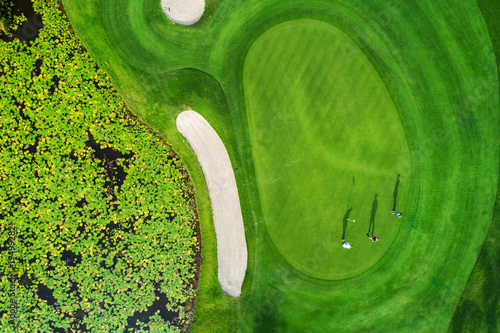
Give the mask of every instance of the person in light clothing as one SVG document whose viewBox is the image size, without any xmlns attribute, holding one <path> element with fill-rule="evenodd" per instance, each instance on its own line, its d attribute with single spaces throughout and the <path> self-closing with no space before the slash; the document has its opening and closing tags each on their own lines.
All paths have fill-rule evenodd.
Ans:
<svg viewBox="0 0 500 333">
<path fill-rule="evenodd" d="M 342 239 L 342 246 L 347 249 L 351 249 L 353 247 L 350 243 L 345 241 L 345 239 Z"/>
</svg>

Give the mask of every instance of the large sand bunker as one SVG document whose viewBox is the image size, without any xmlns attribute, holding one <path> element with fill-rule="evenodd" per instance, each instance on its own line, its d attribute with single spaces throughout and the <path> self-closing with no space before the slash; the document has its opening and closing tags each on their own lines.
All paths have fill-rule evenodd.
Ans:
<svg viewBox="0 0 500 333">
<path fill-rule="evenodd" d="M 202 0 L 161 0 L 161 7 L 164 14 L 172 21 L 179 24 L 186 25 L 190 25 L 196 23 L 201 17 L 203 15 L 205 2 Z"/>
<path fill-rule="evenodd" d="M 240 296 L 247 265 L 247 252 L 244 228 L 237 187 L 234 174 L 228 154 L 223 143 L 215 131 L 201 115 L 194 111 L 183 111 L 177 118 L 176 123 L 178 131 L 185 137 L 195 153 L 205 176 L 212 206 L 214 223 L 217 240 L 218 274 L 218 278 L 221 288 L 230 295 L 234 297 Z"/>
</svg>

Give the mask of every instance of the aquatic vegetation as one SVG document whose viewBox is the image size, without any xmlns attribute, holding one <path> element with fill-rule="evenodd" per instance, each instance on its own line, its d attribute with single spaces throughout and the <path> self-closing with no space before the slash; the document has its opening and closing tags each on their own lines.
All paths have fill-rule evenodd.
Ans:
<svg viewBox="0 0 500 333">
<path fill-rule="evenodd" d="M 10 42 L 0 41 L 0 245 L 0 270 L 2 278 L 0 286 L 0 330 L 9 331 L 16 327 L 24 331 L 49 331 L 56 328 L 89 331 L 122 331 L 125 327 L 147 331 L 175 331 L 189 323 L 183 305 L 194 297 L 196 281 L 194 264 L 199 252 L 199 236 L 196 228 L 197 218 L 191 182 L 179 158 L 164 141 L 129 113 L 104 71 L 96 65 L 77 38 L 72 33 L 57 1 L 35 0 L 34 11 L 42 13 L 44 26 L 35 40 L 27 44 L 15 39 Z M 175 319 L 175 325 L 165 325 L 169 319 Z"/>
</svg>

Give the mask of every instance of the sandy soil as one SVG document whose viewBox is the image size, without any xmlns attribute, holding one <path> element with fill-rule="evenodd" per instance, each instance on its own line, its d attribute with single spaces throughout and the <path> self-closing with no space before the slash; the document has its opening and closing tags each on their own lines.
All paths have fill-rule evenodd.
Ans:
<svg viewBox="0 0 500 333">
<path fill-rule="evenodd" d="M 202 0 L 161 0 L 161 7 L 164 14 L 172 21 L 179 24 L 186 25 L 190 25 L 196 23 L 201 17 L 203 15 L 205 2 Z"/>
<path fill-rule="evenodd" d="M 247 252 L 244 228 L 237 187 L 234 174 L 228 154 L 222 141 L 212 127 L 201 115 L 194 111 L 183 111 L 177 118 L 176 122 L 178 131 L 185 137 L 195 153 L 205 176 L 211 202 L 215 229 L 217 240 L 218 278 L 221 288 L 230 295 L 234 297 L 240 296 L 242 283 L 244 279 L 247 266 Z"/>
</svg>

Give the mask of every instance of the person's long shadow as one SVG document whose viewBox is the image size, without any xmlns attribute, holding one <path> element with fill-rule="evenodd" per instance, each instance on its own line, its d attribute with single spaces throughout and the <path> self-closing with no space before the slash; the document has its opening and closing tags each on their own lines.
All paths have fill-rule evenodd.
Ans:
<svg viewBox="0 0 500 333">
<path fill-rule="evenodd" d="M 398 174 L 394 190 L 393 195 L 394 200 L 393 205 L 392 211 L 393 210 L 397 209 L 396 208 L 398 194 L 398 190 L 400 182 L 400 174 Z"/>
<path fill-rule="evenodd" d="M 345 239 L 345 237 L 347 226 L 349 221 L 348 220 L 351 212 L 353 208 L 351 206 L 346 212 L 343 218 L 343 230 L 342 239 Z"/>
<path fill-rule="evenodd" d="M 378 205 L 377 194 L 375 194 L 374 200 L 372 204 L 371 215 L 369 225 L 368 234 L 374 235 L 375 223 L 375 215 L 378 208 Z"/>
</svg>

